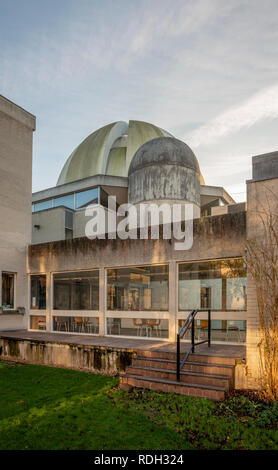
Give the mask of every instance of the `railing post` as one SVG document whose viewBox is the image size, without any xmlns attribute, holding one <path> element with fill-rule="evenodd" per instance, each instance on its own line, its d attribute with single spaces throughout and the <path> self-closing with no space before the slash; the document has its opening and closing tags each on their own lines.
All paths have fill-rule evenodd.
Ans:
<svg viewBox="0 0 278 470">
<path fill-rule="evenodd" d="M 191 337 L 192 349 L 192 353 L 194 353 L 195 347 L 195 332 L 194 317 L 194 313 L 193 315 L 191 327 Z"/>
<path fill-rule="evenodd" d="M 176 361 L 177 359 L 176 368 L 176 380 L 179 381 L 180 381 L 180 336 L 181 335 L 177 334 L 177 348 Z"/>
<path fill-rule="evenodd" d="M 212 346 L 211 345 L 211 311 L 209 308 L 208 313 L 208 347 Z"/>
</svg>

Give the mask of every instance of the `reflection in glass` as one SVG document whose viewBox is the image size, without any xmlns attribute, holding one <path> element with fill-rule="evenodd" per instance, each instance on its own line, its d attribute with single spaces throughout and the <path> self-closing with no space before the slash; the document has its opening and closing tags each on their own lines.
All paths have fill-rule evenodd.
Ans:
<svg viewBox="0 0 278 470">
<path fill-rule="evenodd" d="M 42 316 L 32 315 L 30 317 L 30 329 L 35 330 L 46 330 L 46 316 Z"/>
<path fill-rule="evenodd" d="M 213 310 L 218 310 L 222 311 L 231 310 L 246 310 L 246 269 L 242 259 L 230 259 L 226 260 L 220 260 L 204 262 L 186 263 L 179 264 L 179 310 L 204 309 L 210 308 Z"/>
<path fill-rule="evenodd" d="M 99 188 L 95 188 L 93 189 L 92 189 L 76 193 L 75 196 L 76 200 L 75 201 L 75 207 L 76 209 L 84 207 L 90 204 L 97 204 L 99 201 Z"/>
<path fill-rule="evenodd" d="M 53 203 L 54 203 L 54 207 L 64 206 L 70 208 L 70 209 L 74 209 L 74 194 L 69 194 L 71 195 L 67 195 L 60 197 L 54 198 Z"/>
<path fill-rule="evenodd" d="M 31 278 L 31 294 L 30 299 L 31 303 L 30 308 L 33 309 L 45 309 L 46 307 L 46 276 L 44 275 L 32 275 Z"/>
<path fill-rule="evenodd" d="M 52 199 L 51 199 L 37 203 L 34 204 L 34 212 L 42 211 L 48 209 L 52 208 Z"/>
<path fill-rule="evenodd" d="M 53 330 L 56 331 L 77 333 L 92 334 L 99 334 L 99 317 L 84 317 L 78 316 L 74 317 L 64 316 L 53 316 Z"/>
<path fill-rule="evenodd" d="M 242 343 L 246 342 L 246 321 L 244 320 L 237 321 L 231 320 L 211 320 L 211 340 L 214 341 Z M 202 320 L 196 319 L 194 323 L 195 329 L 195 340 L 198 341 L 206 340 L 208 336 L 208 320 Z M 185 335 L 183 339 L 191 340 L 191 328 L 189 328 Z M 184 319 L 180 319 L 178 323 L 178 329 L 183 325 Z"/>
<path fill-rule="evenodd" d="M 115 269 L 108 269 L 107 274 L 107 306 L 108 310 L 126 310 L 136 311 L 145 310 L 168 311 L 168 265 L 161 265 L 159 266 L 143 266 Z"/>
<path fill-rule="evenodd" d="M 62 273 L 54 274 L 53 278 L 54 290 L 54 300 L 53 298 L 54 309 L 59 310 L 98 310 L 99 306 L 99 273 L 97 269 L 95 271 L 67 273 Z"/>
<path fill-rule="evenodd" d="M 168 338 L 168 320 L 162 319 L 152 319 L 130 318 L 107 318 L 107 334 L 110 335 L 135 336 L 145 337 L 160 338 Z"/>
</svg>

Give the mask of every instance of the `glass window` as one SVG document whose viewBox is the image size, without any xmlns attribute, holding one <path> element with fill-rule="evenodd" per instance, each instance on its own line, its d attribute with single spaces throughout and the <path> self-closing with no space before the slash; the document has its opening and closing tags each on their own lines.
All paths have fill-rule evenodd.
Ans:
<svg viewBox="0 0 278 470">
<path fill-rule="evenodd" d="M 152 319 L 130 318 L 107 318 L 107 334 L 110 335 L 135 336 L 145 337 L 162 338 L 168 338 L 168 319 Z"/>
<path fill-rule="evenodd" d="M 60 197 L 54 198 L 54 207 L 64 206 L 69 208 L 74 209 L 74 194 L 69 194 L 71 195 L 67 195 Z"/>
<path fill-rule="evenodd" d="M 246 341 L 246 321 L 244 320 L 239 321 L 229 320 L 211 320 L 211 340 L 214 341 L 228 342 L 243 343 Z M 206 340 L 208 336 L 208 320 L 196 319 L 194 323 L 195 329 L 195 341 L 201 341 Z M 183 339 L 191 340 L 191 328 L 189 328 L 186 333 Z M 183 324 L 185 319 L 183 319 L 178 322 L 179 329 Z"/>
<path fill-rule="evenodd" d="M 115 269 L 108 269 L 107 274 L 107 306 L 108 310 L 127 310 L 136 311 L 145 310 L 168 311 L 168 265 L 162 265 L 160 266 L 143 266 Z"/>
<path fill-rule="evenodd" d="M 233 310 L 246 310 L 246 269 L 242 259 L 230 259 L 226 260 L 219 260 L 206 262 L 184 263 L 179 265 L 179 310 L 203 309 L 222 310 L 220 311 Z"/>
<path fill-rule="evenodd" d="M 53 331 L 70 332 L 76 333 L 95 334 L 99 334 L 99 317 L 81 317 L 57 316 L 53 316 Z"/>
<path fill-rule="evenodd" d="M 31 278 L 31 303 L 30 308 L 33 309 L 45 309 L 46 307 L 46 276 L 44 275 L 32 275 Z"/>
<path fill-rule="evenodd" d="M 52 199 L 51 199 L 37 203 L 34 204 L 34 212 L 36 212 L 52 208 Z"/>
<path fill-rule="evenodd" d="M 99 306 L 99 273 L 97 269 L 96 271 L 68 273 L 61 273 L 53 275 L 54 287 L 54 309 L 59 310 L 98 310 Z"/>
<path fill-rule="evenodd" d="M 30 317 L 30 329 L 35 330 L 46 330 L 46 316 L 42 316 L 32 315 Z"/>
<path fill-rule="evenodd" d="M 99 188 L 96 188 L 92 189 L 76 193 L 75 196 L 75 207 L 76 209 L 80 208 L 85 207 L 90 204 L 98 203 L 99 201 Z"/>
<path fill-rule="evenodd" d="M 2 309 L 13 309 L 15 306 L 14 298 L 15 290 L 15 274 L 13 273 L 4 273 L 3 271 L 2 276 Z"/>
</svg>

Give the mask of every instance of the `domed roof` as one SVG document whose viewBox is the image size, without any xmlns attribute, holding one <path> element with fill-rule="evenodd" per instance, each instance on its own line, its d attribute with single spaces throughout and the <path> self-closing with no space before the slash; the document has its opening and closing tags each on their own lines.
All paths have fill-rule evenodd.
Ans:
<svg viewBox="0 0 278 470">
<path fill-rule="evenodd" d="M 127 123 L 122 121 L 111 123 L 97 130 L 88 136 L 72 153 L 66 162 L 62 170 L 58 179 L 57 186 L 99 174 L 127 177 L 130 163 L 137 150 L 146 142 L 157 137 L 165 137 L 172 136 L 168 132 L 152 124 L 140 121 L 131 121 Z"/>
<path fill-rule="evenodd" d="M 196 173 L 200 174 L 199 164 L 195 155 L 188 145 L 181 141 L 173 137 L 165 137 L 163 138 L 156 138 L 149 141 L 144 144 L 138 149 L 133 158 L 130 165 L 128 174 L 129 176 L 137 170 L 156 165 L 175 165 L 189 168 L 196 171 Z"/>
</svg>

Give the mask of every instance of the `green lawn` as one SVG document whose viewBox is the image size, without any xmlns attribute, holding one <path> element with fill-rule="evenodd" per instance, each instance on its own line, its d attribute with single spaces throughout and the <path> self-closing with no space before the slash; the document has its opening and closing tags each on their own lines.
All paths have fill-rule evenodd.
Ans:
<svg viewBox="0 0 278 470">
<path fill-rule="evenodd" d="M 198 399 L 146 391 L 125 392 L 118 389 L 118 378 L 109 377 L 62 369 L 0 362 L 0 449 L 136 449 L 140 450 L 147 449 L 278 449 L 278 403 L 270 405 L 252 401 L 244 397 L 231 398 L 220 404 L 216 404 L 204 399 Z"/>
</svg>

